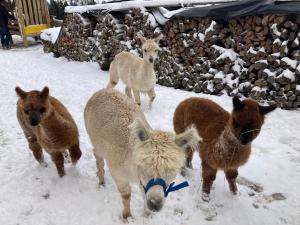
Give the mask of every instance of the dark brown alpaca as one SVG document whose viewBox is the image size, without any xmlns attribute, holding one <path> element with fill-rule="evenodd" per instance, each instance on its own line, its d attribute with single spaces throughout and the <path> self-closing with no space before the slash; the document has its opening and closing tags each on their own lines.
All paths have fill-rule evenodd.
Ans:
<svg viewBox="0 0 300 225">
<path fill-rule="evenodd" d="M 72 162 L 75 165 L 81 156 L 81 151 L 79 147 L 79 135 L 77 127 L 71 115 L 61 102 L 53 97 L 49 96 L 49 90 L 46 86 L 41 92 L 35 90 L 28 92 L 23 91 L 20 87 L 16 87 L 16 92 L 19 97 L 17 104 L 17 118 L 22 128 L 31 150 L 36 160 L 41 164 L 45 164 L 43 154 L 42 148 L 44 148 L 46 152 L 50 154 L 53 162 L 55 163 L 59 176 L 63 177 L 65 173 L 64 168 L 64 159 L 63 154 L 66 149 L 69 149 Z"/>
<path fill-rule="evenodd" d="M 274 110 L 277 106 L 260 106 L 255 100 L 247 99 L 242 101 L 237 97 L 233 97 L 233 110 L 231 114 L 212 101 L 207 99 L 199 98 L 194 97 L 187 99 L 179 104 L 175 111 L 173 122 L 176 133 L 181 133 L 189 126 L 194 124 L 203 140 L 201 144 L 199 153 L 202 160 L 202 175 L 203 181 L 202 188 L 204 200 L 208 200 L 209 194 L 218 169 L 224 170 L 229 186 L 230 190 L 234 195 L 237 192 L 236 179 L 238 175 L 238 168 L 247 162 L 251 152 L 251 142 L 257 137 L 264 122 L 264 118 L 266 114 Z M 193 155 L 192 151 L 188 150 L 186 166 L 191 167 L 191 162 Z"/>
</svg>

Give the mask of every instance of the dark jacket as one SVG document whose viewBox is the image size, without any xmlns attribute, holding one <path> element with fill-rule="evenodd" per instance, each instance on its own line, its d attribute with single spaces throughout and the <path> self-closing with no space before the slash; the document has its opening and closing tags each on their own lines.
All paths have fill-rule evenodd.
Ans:
<svg viewBox="0 0 300 225">
<path fill-rule="evenodd" d="M 0 5 L 0 27 L 7 27 L 8 25 L 8 20 L 9 18 L 13 20 L 16 19 L 13 16 L 9 14 L 5 7 L 1 4 Z"/>
</svg>

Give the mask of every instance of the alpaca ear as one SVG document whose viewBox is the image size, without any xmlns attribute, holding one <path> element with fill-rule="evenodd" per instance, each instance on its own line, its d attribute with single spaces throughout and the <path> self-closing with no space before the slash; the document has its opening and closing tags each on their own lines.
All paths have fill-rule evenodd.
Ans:
<svg viewBox="0 0 300 225">
<path fill-rule="evenodd" d="M 130 135 L 135 138 L 142 142 L 143 142 L 149 139 L 150 135 L 149 132 L 150 134 L 149 128 L 146 126 L 144 121 L 139 118 L 137 118 L 133 123 L 129 125 Z"/>
<path fill-rule="evenodd" d="M 15 89 L 15 90 L 17 94 L 21 99 L 25 99 L 28 93 L 24 91 L 19 87 L 17 86 Z"/>
<path fill-rule="evenodd" d="M 197 131 L 195 127 L 193 126 L 189 128 L 184 132 L 180 134 L 176 135 L 175 140 L 175 142 L 179 147 L 184 148 L 189 147 L 194 150 L 195 150 L 198 148 L 199 142 L 202 142 L 202 138 L 199 136 Z"/>
<path fill-rule="evenodd" d="M 277 108 L 278 107 L 274 104 L 275 105 L 265 106 L 259 106 L 259 110 L 262 115 L 265 115 L 269 113 L 270 112 L 271 112 Z"/>
<path fill-rule="evenodd" d="M 141 42 L 143 45 L 145 43 L 147 39 L 140 34 L 138 32 L 137 36 L 138 40 L 139 38 Z"/>
<path fill-rule="evenodd" d="M 163 38 L 163 34 L 161 34 L 153 40 L 157 43 L 159 43 L 159 41 Z"/>
<path fill-rule="evenodd" d="M 46 99 L 49 95 L 49 89 L 46 85 L 41 92 L 40 95 L 40 96 L 42 99 Z"/>
<path fill-rule="evenodd" d="M 245 104 L 245 103 L 240 100 L 239 97 L 235 96 L 233 98 L 233 107 L 235 111 L 239 111 L 243 109 Z"/>
</svg>

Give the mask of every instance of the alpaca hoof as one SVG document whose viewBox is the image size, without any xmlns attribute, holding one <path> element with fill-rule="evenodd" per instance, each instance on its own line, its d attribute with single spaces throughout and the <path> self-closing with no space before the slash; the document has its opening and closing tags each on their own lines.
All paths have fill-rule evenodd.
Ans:
<svg viewBox="0 0 300 225">
<path fill-rule="evenodd" d="M 59 171 L 58 174 L 61 179 L 63 176 L 65 176 L 65 172 L 63 171 Z"/>
<path fill-rule="evenodd" d="M 232 183 L 234 184 L 230 184 L 230 191 L 233 195 L 237 195 L 237 188 L 236 183 Z"/>
<path fill-rule="evenodd" d="M 99 181 L 98 185 L 99 187 L 100 188 L 105 187 L 105 182 L 103 181 Z"/>
<path fill-rule="evenodd" d="M 209 194 L 205 193 L 202 193 L 202 200 L 205 202 L 209 202 L 210 200 Z"/>
<path fill-rule="evenodd" d="M 123 222 L 124 222 L 128 223 L 128 219 L 133 216 L 131 214 L 130 212 L 123 212 L 122 216 L 123 220 Z"/>
<path fill-rule="evenodd" d="M 42 162 L 39 162 L 41 166 L 45 168 L 49 166 L 48 165 L 45 161 L 40 161 Z"/>
<path fill-rule="evenodd" d="M 141 106 L 141 103 L 136 103 L 140 106 Z"/>
</svg>

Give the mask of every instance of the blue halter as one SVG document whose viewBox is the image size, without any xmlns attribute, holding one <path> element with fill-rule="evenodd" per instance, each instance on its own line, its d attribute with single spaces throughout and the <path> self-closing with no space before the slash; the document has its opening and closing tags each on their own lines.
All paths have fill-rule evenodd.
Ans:
<svg viewBox="0 0 300 225">
<path fill-rule="evenodd" d="M 156 185 L 158 185 L 162 187 L 164 191 L 165 197 L 167 197 L 170 192 L 173 192 L 189 186 L 188 182 L 186 181 L 179 184 L 175 186 L 174 187 L 175 182 L 172 182 L 168 187 L 165 181 L 161 178 L 156 178 L 158 179 L 153 179 L 149 180 L 149 181 L 145 187 L 142 183 L 141 181 L 141 184 L 145 192 L 145 195 L 149 190 L 150 188 Z"/>
</svg>

